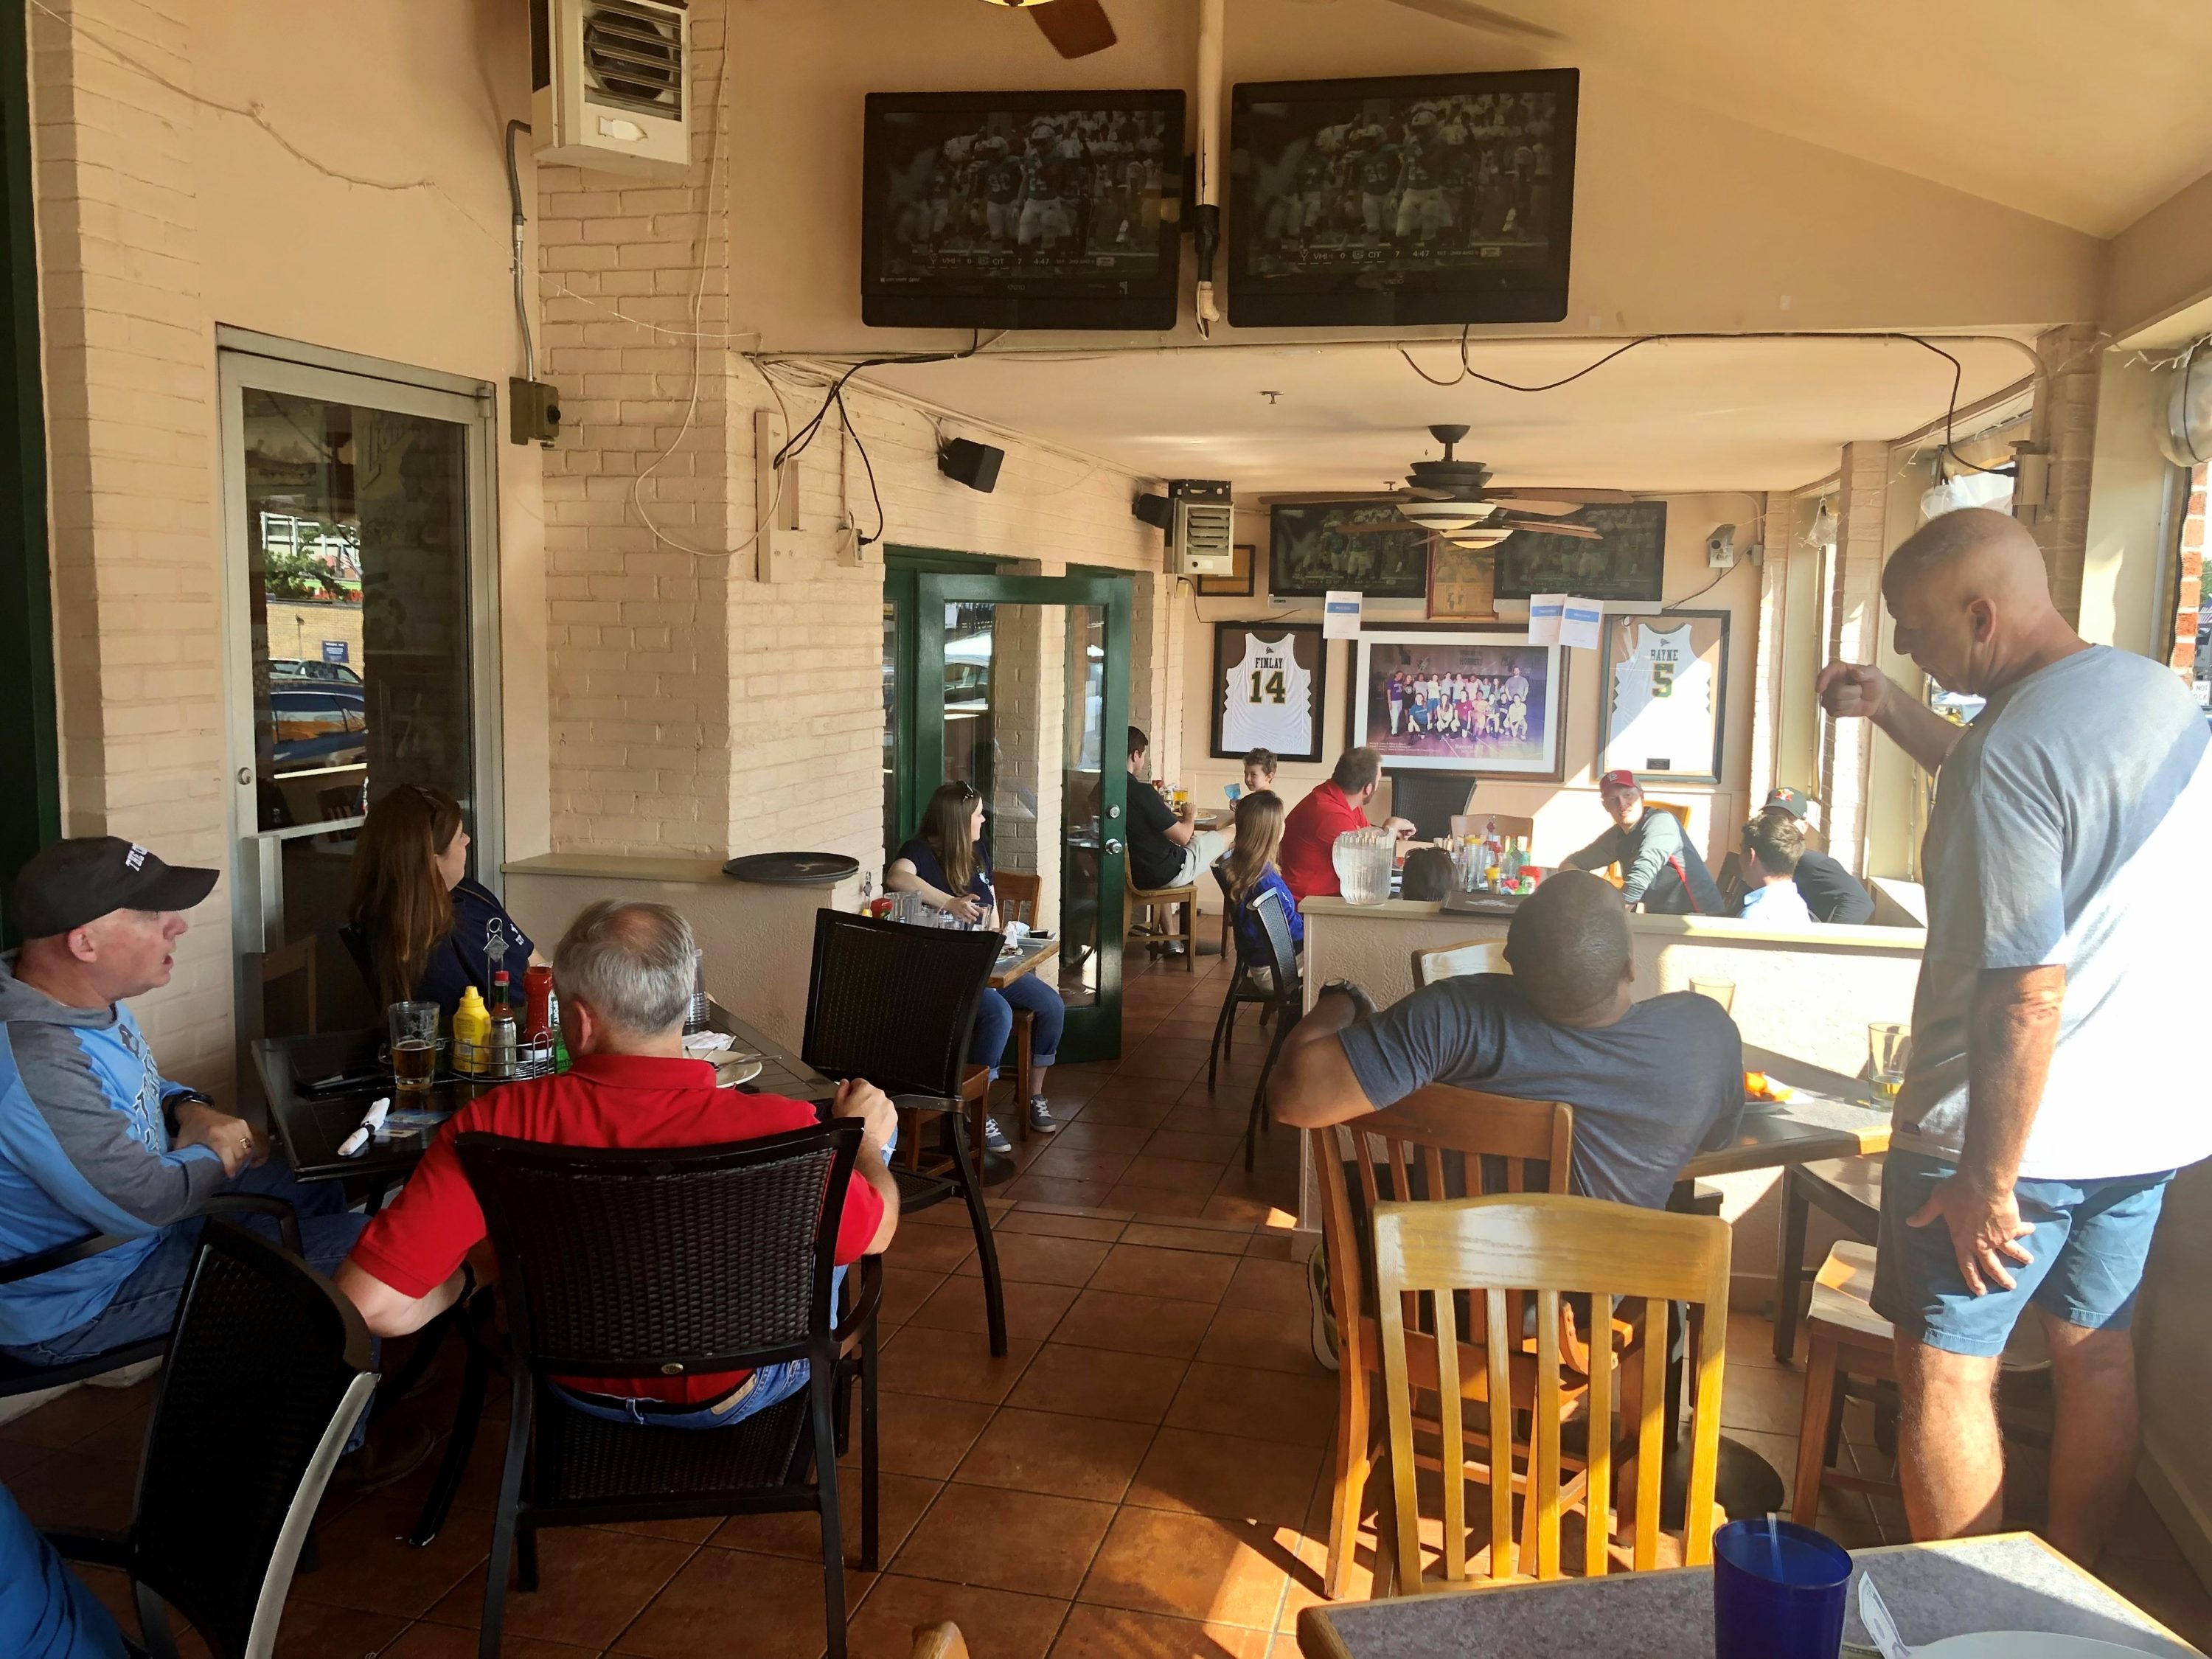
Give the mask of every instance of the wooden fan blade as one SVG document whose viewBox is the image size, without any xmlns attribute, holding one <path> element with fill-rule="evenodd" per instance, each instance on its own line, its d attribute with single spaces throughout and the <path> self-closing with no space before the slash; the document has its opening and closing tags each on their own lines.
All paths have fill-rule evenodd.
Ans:
<svg viewBox="0 0 2212 1659">
<path fill-rule="evenodd" d="M 1368 533 L 1384 534 L 1398 534 L 1411 530 L 1425 530 L 1429 528 L 1413 520 L 1401 518 L 1395 522 L 1363 523 L 1358 522 L 1334 526 L 1338 533 L 1351 534 Z"/>
<path fill-rule="evenodd" d="M 1341 503 L 1350 505 L 1395 506 L 1399 501 L 1413 498 L 1409 495 L 1339 490 L 1280 493 L 1260 495 L 1256 499 L 1260 505 L 1325 503 Z"/>
<path fill-rule="evenodd" d="M 1510 497 L 1500 504 L 1509 504 L 1514 512 L 1549 515 L 1565 515 L 1581 510 L 1581 504 L 1553 500 L 1534 500 Z M 1493 492 L 1486 492 L 1494 500 L 1498 499 Z"/>
<path fill-rule="evenodd" d="M 1520 506 L 1531 507 L 1539 501 L 1547 503 L 1566 502 L 1579 505 L 1604 504 L 1630 504 L 1639 499 L 1632 493 L 1618 489 L 1585 489 L 1498 487 L 1486 489 L 1484 495 L 1493 499 L 1514 501 Z"/>
<path fill-rule="evenodd" d="M 1079 58 L 1115 46 L 1118 38 L 1100 0 L 1047 0 L 1047 3 L 1032 6 L 1029 12 L 1048 40 L 1063 58 Z"/>
<path fill-rule="evenodd" d="M 1557 31 L 1466 0 L 1397 0 L 1397 3 L 1474 27 L 1544 40 L 1564 39 Z"/>
<path fill-rule="evenodd" d="M 1583 526 L 1552 522 L 1538 520 L 1512 520 L 1515 529 L 1528 531 L 1533 533 L 1590 539 L 1603 539 L 1602 532 Z"/>
</svg>

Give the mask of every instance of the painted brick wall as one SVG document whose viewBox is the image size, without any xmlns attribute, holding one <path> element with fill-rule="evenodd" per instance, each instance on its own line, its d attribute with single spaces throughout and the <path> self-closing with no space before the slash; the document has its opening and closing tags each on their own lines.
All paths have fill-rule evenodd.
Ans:
<svg viewBox="0 0 2212 1659">
<path fill-rule="evenodd" d="M 1746 799 L 1754 809 L 1775 787 L 1779 715 L 1779 685 L 1784 665 L 1790 558 L 1788 543 L 1794 520 L 1795 499 L 1787 494 L 1768 494 L 1761 506 L 1765 552 L 1761 568 L 1756 645 L 1758 666 L 1753 680 L 1751 757 Z"/>
<path fill-rule="evenodd" d="M 117 41 L 180 88 L 194 84 L 183 0 L 45 0 L 28 15 L 52 509 L 51 530 L 66 834 L 117 834 L 150 846 L 170 861 L 223 867 L 228 862 L 212 382 L 201 298 L 199 222 L 192 183 L 194 112 L 188 98 L 120 66 L 87 37 Z M 193 913 L 169 986 L 132 1003 L 171 1076 L 222 1089 L 233 1073 L 228 883 Z"/>
<path fill-rule="evenodd" d="M 2043 501 L 2036 507 L 2015 505 L 2014 515 L 2028 526 L 2044 552 L 2054 603 L 2070 623 L 2079 621 L 2103 338 L 2094 325 L 2079 323 L 2050 330 L 2037 337 L 2036 347 L 2049 376 L 2032 416 L 2031 435 L 2049 453 L 2049 480 Z"/>
<path fill-rule="evenodd" d="M 2203 574 L 2207 518 L 2208 474 L 2212 474 L 2212 465 L 2200 464 L 2192 471 L 2179 544 L 2180 568 L 2172 648 L 2168 661 L 2187 683 L 2197 684 L 2212 678 L 2212 663 L 2203 659 L 2197 647 L 2205 599 Z"/>
</svg>

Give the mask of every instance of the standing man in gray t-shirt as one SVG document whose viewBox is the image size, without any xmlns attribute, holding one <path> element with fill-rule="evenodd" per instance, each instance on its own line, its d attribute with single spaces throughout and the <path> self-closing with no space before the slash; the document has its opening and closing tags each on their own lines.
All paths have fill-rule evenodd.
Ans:
<svg viewBox="0 0 2212 1659">
<path fill-rule="evenodd" d="M 1884 1180 L 1875 1308 L 1895 1325 L 1903 1409 L 1899 1461 L 1910 1523 L 1920 1540 L 1995 1530 L 2002 1515 L 2002 1449 L 1992 1404 L 1997 1360 L 2023 1309 L 2035 1305 L 2051 1353 L 2056 1397 L 2047 1536 L 2081 1562 L 2092 1564 L 2137 1461 L 2136 1399 L 2130 1317 L 2166 1183 L 2177 1167 L 2212 1153 L 2212 1115 L 2200 1091 L 2174 1090 L 2161 1076 L 2172 1037 L 2202 1018 L 2190 962 L 2212 916 L 2197 868 L 2212 823 L 2212 773 L 2204 717 L 2172 674 L 2148 659 L 2084 641 L 2051 605 L 2039 548 L 2021 526 L 1997 512 L 1970 508 L 1938 517 L 1897 549 L 1883 577 L 1899 648 L 1947 690 L 1989 700 L 1972 728 L 1955 727 L 1871 666 L 1832 663 L 1819 682 L 1830 715 L 1869 717 L 1941 781 L 1923 849 L 1929 916 L 1908 1065 Z"/>
</svg>

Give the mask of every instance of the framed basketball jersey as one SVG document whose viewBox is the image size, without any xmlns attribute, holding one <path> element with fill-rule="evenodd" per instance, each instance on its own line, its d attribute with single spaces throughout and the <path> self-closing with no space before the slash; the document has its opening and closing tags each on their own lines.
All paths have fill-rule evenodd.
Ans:
<svg viewBox="0 0 2212 1659">
<path fill-rule="evenodd" d="M 1652 615 L 1610 615 L 1605 618 L 1600 770 L 1628 769 L 1644 780 L 1717 783 L 1722 772 L 1729 614 L 1723 611 L 1672 611 Z"/>
<path fill-rule="evenodd" d="M 1211 753 L 1218 758 L 1240 758 L 1255 747 L 1272 750 L 1282 761 L 1319 761 L 1325 696 L 1326 647 L 1319 623 L 1218 623 L 1215 626 Z"/>
</svg>

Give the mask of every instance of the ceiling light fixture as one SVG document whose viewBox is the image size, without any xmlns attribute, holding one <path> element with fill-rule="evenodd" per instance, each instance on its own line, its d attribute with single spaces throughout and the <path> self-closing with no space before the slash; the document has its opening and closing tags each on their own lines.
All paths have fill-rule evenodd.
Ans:
<svg viewBox="0 0 2212 1659">
<path fill-rule="evenodd" d="M 1495 547 L 1514 533 L 1514 526 L 1499 524 L 1472 526 L 1462 530 L 1443 532 L 1443 538 L 1455 547 L 1469 550 L 1482 550 Z"/>
<path fill-rule="evenodd" d="M 1436 501 L 1414 500 L 1398 502 L 1400 514 L 1426 529 L 1447 533 L 1483 523 L 1498 512 L 1498 505 L 1486 501 Z"/>
</svg>

